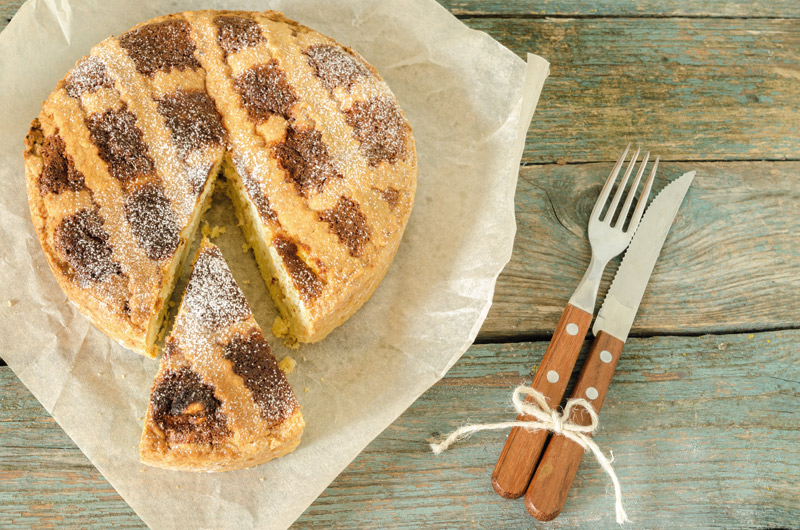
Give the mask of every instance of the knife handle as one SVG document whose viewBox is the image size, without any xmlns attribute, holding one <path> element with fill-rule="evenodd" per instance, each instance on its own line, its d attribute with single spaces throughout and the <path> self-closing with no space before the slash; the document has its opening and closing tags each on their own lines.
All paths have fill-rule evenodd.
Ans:
<svg viewBox="0 0 800 530">
<path fill-rule="evenodd" d="M 534 517 L 542 521 L 549 521 L 558 516 L 562 509 L 585 450 L 564 436 L 554 434 L 548 444 L 525 495 L 525 503 L 528 510 Z M 571 398 L 583 398 L 590 402 L 596 412 L 600 411 L 625 342 L 600 330 L 596 337 L 581 372 Z M 570 420 L 583 425 L 591 424 L 591 418 L 582 407 L 574 407 L 570 415 Z"/>
<path fill-rule="evenodd" d="M 567 304 L 546 351 L 535 375 L 531 386 L 545 396 L 551 408 L 559 406 L 569 380 L 592 318 L 591 314 L 572 305 Z M 516 427 L 510 432 L 492 475 L 492 487 L 502 497 L 512 499 L 521 497 L 525 492 L 548 434 L 546 430 L 532 432 Z M 521 421 L 534 419 L 521 414 L 516 418 Z"/>
</svg>

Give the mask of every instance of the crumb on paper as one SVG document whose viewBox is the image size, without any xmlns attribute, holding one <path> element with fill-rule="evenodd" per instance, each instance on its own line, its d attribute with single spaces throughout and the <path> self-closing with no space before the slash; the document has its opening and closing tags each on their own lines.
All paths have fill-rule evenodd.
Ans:
<svg viewBox="0 0 800 530">
<path fill-rule="evenodd" d="M 201 235 L 205 238 L 207 237 L 210 232 L 210 227 L 207 221 L 203 221 L 201 227 Z"/>
<path fill-rule="evenodd" d="M 251 281 L 249 280 L 245 280 L 242 282 L 246 285 L 250 285 L 251 283 Z"/>
<path fill-rule="evenodd" d="M 320 377 L 320 382 L 323 383 L 325 382 L 325 378 L 324 377 Z"/>
<path fill-rule="evenodd" d="M 718 350 L 720 350 L 722 351 L 727 349 L 728 345 L 728 343 L 723 342 L 718 345 Z"/>
<path fill-rule="evenodd" d="M 258 479 L 262 482 L 264 482 L 266 480 L 265 477 L 263 477 L 263 476 Z"/>
<path fill-rule="evenodd" d="M 307 393 L 311 390 L 310 389 L 309 387 L 305 387 L 304 390 L 305 393 Z"/>
<path fill-rule="evenodd" d="M 8 302 L 8 307 L 12 307 L 18 303 L 19 302 L 15 299 L 9 299 Z"/>
<path fill-rule="evenodd" d="M 247 253 L 250 249 L 251 248 L 248 243 L 242 243 L 242 251 L 243 253 Z"/>
<path fill-rule="evenodd" d="M 288 334 L 288 323 L 279 315 L 275 317 L 272 326 L 272 334 L 279 338 L 284 337 Z"/>
<path fill-rule="evenodd" d="M 284 340 L 284 346 L 290 349 L 295 350 L 299 349 L 299 343 L 296 338 L 291 336 L 287 336 Z"/>
<path fill-rule="evenodd" d="M 215 225 L 211 230 L 209 237 L 211 239 L 217 238 L 220 235 L 225 233 L 226 231 L 226 227 L 221 226 L 217 226 Z"/>
<path fill-rule="evenodd" d="M 279 368 L 287 375 L 291 373 L 295 367 L 297 363 L 292 357 L 287 355 L 287 356 L 280 360 L 279 364 Z"/>
<path fill-rule="evenodd" d="M 305 362 L 307 361 L 307 358 L 304 354 L 302 357 L 302 361 Z"/>
</svg>

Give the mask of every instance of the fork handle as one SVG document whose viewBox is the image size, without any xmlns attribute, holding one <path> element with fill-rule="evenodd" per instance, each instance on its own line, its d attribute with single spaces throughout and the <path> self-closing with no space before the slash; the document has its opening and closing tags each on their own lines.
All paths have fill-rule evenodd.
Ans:
<svg viewBox="0 0 800 530">
<path fill-rule="evenodd" d="M 555 435 L 550 439 L 525 496 L 525 503 L 529 512 L 539 520 L 546 521 L 554 519 L 561 512 L 584 452 L 582 447 L 562 435 Z M 596 412 L 600 411 L 625 342 L 601 330 L 596 336 L 572 394 L 571 398 L 583 398 L 590 402 Z M 589 416 L 582 407 L 574 407 L 569 420 L 585 425 L 590 423 Z"/>
<path fill-rule="evenodd" d="M 568 303 L 535 375 L 531 386 L 545 396 L 551 407 L 558 407 L 561 401 L 591 321 L 593 315 Z M 492 475 L 492 487 L 502 497 L 511 499 L 521 497 L 525 492 L 530 481 L 539 456 L 549 433 L 544 430 L 532 432 L 516 427 L 510 432 Z M 523 421 L 533 419 L 521 414 L 516 419 Z"/>
</svg>

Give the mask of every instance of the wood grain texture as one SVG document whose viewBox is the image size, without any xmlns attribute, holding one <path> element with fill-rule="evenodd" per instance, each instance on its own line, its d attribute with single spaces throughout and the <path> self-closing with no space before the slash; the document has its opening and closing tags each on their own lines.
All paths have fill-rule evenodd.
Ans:
<svg viewBox="0 0 800 530">
<path fill-rule="evenodd" d="M 604 451 L 613 451 L 627 510 L 637 528 L 800 528 L 800 483 L 796 466 L 800 458 L 800 330 L 738 335 L 631 339 L 620 361 L 615 382 L 606 399 L 600 430 L 595 439 Z M 535 527 L 522 502 L 510 502 L 494 495 L 487 480 L 504 440 L 503 433 L 479 433 L 439 456 L 432 455 L 425 444 L 465 422 L 492 422 L 507 418 L 512 388 L 526 380 L 548 346 L 544 341 L 530 344 L 473 346 L 446 376 L 376 439 L 336 480 L 293 526 L 294 530 L 317 528 L 349 529 L 462 528 L 518 529 Z M 0 527 L 30 527 L 52 523 L 55 527 L 107 528 L 113 524 L 125 527 L 142 527 L 138 520 L 87 461 L 7 368 L 0 370 Z M 615 528 L 612 491 L 605 473 L 587 460 L 579 471 L 563 513 L 548 528 Z"/>
<path fill-rule="evenodd" d="M 24 2 L 24 0 L 2 0 L 0 3 L 0 30 L 4 29 L 13 16 Z"/>
<path fill-rule="evenodd" d="M 542 521 L 549 521 L 556 517 L 562 510 L 576 473 L 584 455 L 584 448 L 563 436 L 554 434 L 549 440 L 525 495 L 525 506 L 533 516 Z M 624 342 L 601 330 L 593 341 L 569 399 L 585 399 L 590 403 L 595 411 L 599 414 L 624 346 Z M 570 421 L 579 425 L 591 425 L 591 417 L 583 407 L 571 408 Z"/>
<path fill-rule="evenodd" d="M 592 319 L 592 314 L 576 307 L 571 304 L 567 304 L 556 326 L 545 353 L 534 376 L 531 387 L 541 393 L 552 408 L 557 408 L 562 399 Z M 517 427 L 512 429 L 503 447 L 491 476 L 491 484 L 496 493 L 505 499 L 517 499 L 525 493 L 548 435 L 546 430 L 531 432 Z M 531 421 L 535 419 L 521 414 L 515 418 L 519 421 Z"/>
<path fill-rule="evenodd" d="M 800 17 L 800 5 L 792 0 L 774 0 L 767 2 L 755 2 L 716 0 L 709 0 L 688 2 L 679 0 L 538 0 L 438 0 L 441 4 L 458 16 L 500 16 L 513 17 L 536 16 L 549 16 L 598 17 L 603 16 L 626 17 L 737 17 L 745 18 L 764 17 Z"/>
<path fill-rule="evenodd" d="M 698 173 L 675 220 L 652 275 L 632 329 L 632 335 L 716 333 L 798 327 L 800 323 L 800 231 L 797 226 L 800 209 L 800 162 L 740 162 L 732 163 L 661 163 L 653 193 L 671 180 L 694 168 Z M 566 301 L 578 283 L 591 257 L 586 231 L 589 214 L 612 163 L 580 165 L 522 167 L 516 193 L 517 231 L 512 259 L 499 278 L 492 307 L 479 335 L 481 341 L 509 341 L 521 336 L 542 337 L 551 335 Z M 597 300 L 603 299 L 619 262 L 619 257 L 608 266 Z"/>
<path fill-rule="evenodd" d="M 763 19 L 602 18 L 530 20 L 481 18 L 464 20 L 472 28 L 485 31 L 524 58 L 525 51 L 540 55 L 551 61 L 551 75 L 544 87 L 527 139 L 523 162 L 550 163 L 562 159 L 568 162 L 616 160 L 619 149 L 632 139 L 642 143 L 666 160 L 797 159 L 800 147 L 800 92 L 796 89 L 800 74 L 800 25 L 797 20 Z"/>
</svg>

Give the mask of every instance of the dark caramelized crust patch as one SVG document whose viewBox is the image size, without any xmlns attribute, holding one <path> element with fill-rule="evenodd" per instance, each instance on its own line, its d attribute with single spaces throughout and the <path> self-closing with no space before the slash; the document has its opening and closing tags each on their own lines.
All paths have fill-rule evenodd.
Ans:
<svg viewBox="0 0 800 530">
<path fill-rule="evenodd" d="M 254 46 L 260 43 L 263 39 L 260 27 L 254 19 L 235 15 L 220 15 L 215 18 L 214 21 L 218 28 L 218 32 L 217 41 L 225 56 L 235 53 L 244 48 Z"/>
<path fill-rule="evenodd" d="M 200 68 L 200 64 L 194 56 L 195 45 L 190 36 L 190 27 L 188 21 L 175 19 L 157 23 L 148 24 L 123 34 L 118 39 L 121 46 L 126 50 L 141 74 L 150 76 L 159 70 L 169 71 L 173 68 L 180 70 L 188 68 Z"/>
<path fill-rule="evenodd" d="M 182 307 L 200 324 L 213 331 L 251 317 L 251 310 L 243 294 L 239 288 L 219 249 L 215 247 L 209 247 L 200 254 L 195 262 L 183 300 Z"/>
<path fill-rule="evenodd" d="M 110 275 L 121 274 L 121 268 L 112 258 L 112 251 L 107 242 L 109 235 L 103 228 L 103 221 L 94 210 L 83 209 L 70 216 L 64 218 L 55 229 L 55 245 L 57 250 L 66 260 L 75 272 L 78 280 L 82 283 L 90 281 L 96 282 L 101 281 Z"/>
<path fill-rule="evenodd" d="M 278 115 L 288 120 L 292 106 L 296 103 L 297 99 L 293 89 L 288 83 L 285 74 L 274 59 L 267 63 L 254 66 L 246 70 L 233 80 L 240 94 L 242 103 L 251 119 L 258 123 L 264 122 L 272 115 Z"/>
<path fill-rule="evenodd" d="M 259 330 L 253 330 L 247 337 L 237 333 L 224 348 L 224 357 L 231 362 L 234 373 L 243 379 L 244 384 L 251 392 L 255 402 L 260 407 L 262 419 L 272 424 L 280 423 L 290 416 L 293 411 L 298 407 L 298 402 L 284 374 L 280 369 L 276 360 L 271 354 L 269 345 Z"/>
<path fill-rule="evenodd" d="M 171 256 L 177 248 L 179 241 L 179 231 L 177 217 L 171 207 L 170 201 L 164 194 L 163 188 L 157 184 L 150 183 L 135 189 L 125 200 L 125 212 L 126 218 L 139 244 L 143 248 L 150 259 L 158 261 Z"/>
<path fill-rule="evenodd" d="M 361 150 L 371 165 L 376 166 L 383 161 L 392 163 L 406 155 L 406 137 L 408 130 L 407 125 L 397 105 L 390 97 L 375 97 L 365 101 L 356 101 L 349 110 L 345 111 L 346 120 L 353 129 L 354 135 L 361 143 Z"/>
<path fill-rule="evenodd" d="M 105 65 L 96 57 L 92 56 L 88 56 L 81 60 L 66 77 L 65 84 L 65 90 L 70 97 L 79 98 L 83 93 L 92 92 L 101 87 L 111 88 L 113 83 L 107 72 Z"/>
<path fill-rule="evenodd" d="M 283 263 L 292 280 L 295 287 L 299 292 L 305 302 L 309 302 L 320 295 L 324 285 L 322 281 L 313 269 L 304 261 L 298 256 L 298 246 L 292 239 L 278 235 L 273 240 L 273 244 L 276 250 L 281 257 Z"/>
<path fill-rule="evenodd" d="M 49 193 L 59 194 L 64 191 L 79 191 L 86 188 L 83 174 L 76 169 L 72 157 L 67 154 L 64 140 L 57 133 L 46 138 L 42 144 L 40 152 L 43 163 L 43 169 L 38 180 L 39 190 L 43 195 Z"/>
<path fill-rule="evenodd" d="M 139 176 L 151 174 L 154 170 L 154 164 L 148 153 L 148 145 L 143 141 L 142 131 L 137 127 L 135 116 L 127 110 L 127 106 L 123 105 L 120 109 L 110 109 L 103 112 L 93 114 L 86 118 L 86 124 L 90 132 L 91 138 L 97 147 L 100 158 L 107 163 L 112 176 L 124 184 L 134 180 Z"/>
<path fill-rule="evenodd" d="M 400 198 L 400 192 L 396 189 L 390 186 L 383 190 L 378 190 L 381 194 L 383 198 L 388 204 L 389 208 L 393 210 L 396 206 Z"/>
<path fill-rule="evenodd" d="M 335 208 L 320 212 L 319 219 L 330 224 L 331 231 L 337 235 L 340 241 L 347 246 L 351 255 L 355 257 L 360 256 L 364 245 L 370 238 L 370 232 L 366 222 L 366 218 L 360 210 L 358 203 L 347 197 L 341 196 Z"/>
<path fill-rule="evenodd" d="M 312 191 L 317 193 L 321 192 L 326 182 L 332 178 L 343 178 L 332 161 L 320 132 L 315 129 L 297 129 L 291 125 L 287 130 L 284 142 L 274 147 L 274 152 L 280 165 L 287 173 L 287 181 L 293 181 L 298 191 L 306 198 Z"/>
<path fill-rule="evenodd" d="M 212 99 L 203 91 L 191 91 L 179 90 L 174 93 L 166 95 L 158 100 L 158 110 L 164 117 L 181 159 L 185 159 L 190 152 L 204 146 L 222 143 L 226 137 L 226 131 L 222 124 L 222 119 Z"/>
<path fill-rule="evenodd" d="M 370 75 L 368 68 L 358 59 L 340 47 L 330 45 L 316 44 L 303 51 L 307 56 L 309 65 L 313 68 L 315 74 L 329 91 L 333 91 L 337 87 L 343 87 L 349 91 L 355 83 L 362 78 Z"/>
<path fill-rule="evenodd" d="M 227 425 L 227 419 L 221 409 L 222 404 L 216 397 L 212 386 L 203 382 L 199 374 L 187 367 L 183 367 L 178 371 L 169 371 L 156 380 L 151 396 L 152 420 L 164 433 L 168 443 L 208 444 L 223 440 L 231 435 Z"/>
</svg>

